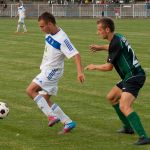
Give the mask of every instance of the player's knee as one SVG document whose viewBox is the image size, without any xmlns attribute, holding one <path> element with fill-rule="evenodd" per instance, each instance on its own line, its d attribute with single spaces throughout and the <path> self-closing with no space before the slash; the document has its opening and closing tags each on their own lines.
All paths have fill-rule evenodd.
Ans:
<svg viewBox="0 0 150 150">
<path fill-rule="evenodd" d="M 26 88 L 26 92 L 29 96 L 30 92 L 29 88 Z"/>
<path fill-rule="evenodd" d="M 118 103 L 119 97 L 116 96 L 112 94 L 108 94 L 106 97 L 109 102 L 113 105 L 117 103 Z"/>
<path fill-rule="evenodd" d="M 106 99 L 109 101 L 111 101 L 113 98 L 111 94 L 107 94 Z"/>
<path fill-rule="evenodd" d="M 26 89 L 26 93 L 31 97 L 32 97 L 33 90 L 29 87 Z"/>
<path fill-rule="evenodd" d="M 113 102 L 115 98 L 112 94 L 107 94 L 106 99 L 107 97 L 107 99 L 110 103 L 114 103 Z"/>
</svg>

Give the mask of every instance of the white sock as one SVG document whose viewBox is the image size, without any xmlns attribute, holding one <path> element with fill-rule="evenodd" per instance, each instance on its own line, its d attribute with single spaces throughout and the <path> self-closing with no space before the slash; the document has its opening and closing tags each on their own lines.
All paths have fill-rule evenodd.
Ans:
<svg viewBox="0 0 150 150">
<path fill-rule="evenodd" d="M 21 27 L 19 23 L 17 27 L 17 32 L 19 32 Z"/>
<path fill-rule="evenodd" d="M 38 106 L 41 110 L 47 117 L 50 116 L 56 116 L 53 112 L 53 111 L 50 107 L 45 99 L 42 95 L 37 95 L 34 99 L 34 100 L 37 104 Z"/>
<path fill-rule="evenodd" d="M 24 23 L 23 26 L 24 32 L 27 32 L 26 25 Z"/>
<path fill-rule="evenodd" d="M 57 104 L 53 104 L 51 107 L 51 109 L 52 109 L 54 114 L 58 117 L 63 124 L 67 124 L 73 121 L 62 111 L 62 110 Z"/>
</svg>

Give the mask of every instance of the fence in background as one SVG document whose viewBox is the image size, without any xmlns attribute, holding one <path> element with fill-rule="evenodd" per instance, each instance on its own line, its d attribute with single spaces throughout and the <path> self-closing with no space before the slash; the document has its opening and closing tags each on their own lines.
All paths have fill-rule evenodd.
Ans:
<svg viewBox="0 0 150 150">
<path fill-rule="evenodd" d="M 103 15 L 109 17 L 117 17 L 124 18 L 128 17 L 135 18 L 150 18 L 150 6 L 146 6 L 145 4 L 117 4 L 119 5 L 113 4 L 102 4 L 104 5 L 98 4 L 86 4 L 82 5 L 74 4 L 65 5 L 61 4 L 55 4 L 51 5 L 45 4 L 24 4 L 24 6 L 26 10 L 26 15 L 29 19 L 31 17 L 35 17 L 37 18 L 41 13 L 46 12 L 44 11 L 50 12 L 55 15 L 53 16 L 64 17 L 90 17 L 94 18 L 96 17 L 100 17 Z M 1 4 L 0 7 L 0 16 L 3 17 L 13 17 L 17 15 L 17 6 L 14 4 L 9 4 L 8 3 L 7 8 L 3 8 Z"/>
</svg>

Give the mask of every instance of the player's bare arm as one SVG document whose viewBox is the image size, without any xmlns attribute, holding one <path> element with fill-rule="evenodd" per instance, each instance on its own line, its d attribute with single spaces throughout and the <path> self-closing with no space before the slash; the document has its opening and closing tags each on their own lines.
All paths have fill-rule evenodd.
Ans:
<svg viewBox="0 0 150 150">
<path fill-rule="evenodd" d="M 18 12 L 15 16 L 16 19 L 19 15 Z"/>
<path fill-rule="evenodd" d="M 105 50 L 107 51 L 109 47 L 108 45 L 97 45 L 93 44 L 89 46 L 89 48 L 91 52 L 95 52 Z"/>
<path fill-rule="evenodd" d="M 80 54 L 78 54 L 74 56 L 75 63 L 77 67 L 77 78 L 82 84 L 84 82 L 85 78 L 83 71 L 82 64 L 81 66 L 81 61 Z"/>
<path fill-rule="evenodd" d="M 111 71 L 113 69 L 113 65 L 111 63 L 107 63 L 105 64 L 99 65 L 91 64 L 85 67 L 85 70 L 93 70 L 106 71 Z"/>
</svg>

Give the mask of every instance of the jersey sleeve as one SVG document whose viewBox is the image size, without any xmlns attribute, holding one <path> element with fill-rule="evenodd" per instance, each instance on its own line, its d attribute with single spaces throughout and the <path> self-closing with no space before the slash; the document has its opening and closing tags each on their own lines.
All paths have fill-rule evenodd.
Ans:
<svg viewBox="0 0 150 150">
<path fill-rule="evenodd" d="M 109 47 L 108 54 L 107 62 L 113 64 L 114 64 L 114 62 L 117 58 L 122 48 L 121 43 L 121 41 L 117 39 L 115 39 L 110 43 Z"/>
<path fill-rule="evenodd" d="M 62 43 L 61 46 L 61 50 L 68 59 L 69 59 L 79 53 L 75 47 L 74 46 L 69 39 L 70 38 L 65 38 Z"/>
</svg>

